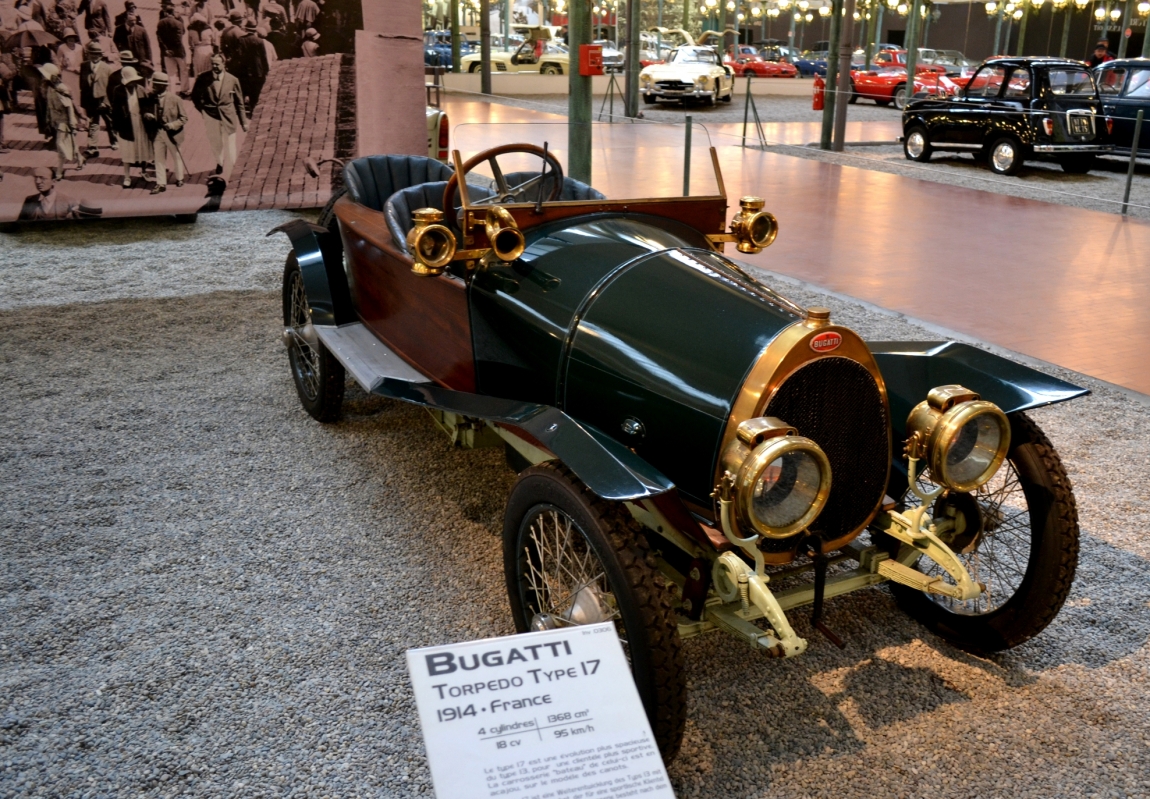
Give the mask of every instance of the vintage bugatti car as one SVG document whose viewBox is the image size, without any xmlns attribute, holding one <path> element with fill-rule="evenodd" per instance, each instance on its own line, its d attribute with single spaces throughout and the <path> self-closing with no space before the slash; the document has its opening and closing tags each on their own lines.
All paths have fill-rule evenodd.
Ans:
<svg viewBox="0 0 1150 799">
<path fill-rule="evenodd" d="M 778 226 L 759 198 L 743 197 L 732 220 L 714 149 L 714 192 L 705 196 L 612 199 L 568 176 L 547 146 L 511 144 L 452 158 L 453 167 L 420 156 L 372 156 L 345 165 L 346 194 L 335 199 L 316 225 L 298 219 L 281 227 L 294 245 L 284 271 L 282 336 L 297 394 L 305 410 L 322 423 L 338 421 L 347 374 L 369 392 L 423 406 L 457 446 L 502 448 L 518 476 L 507 500 L 503 530 L 504 570 L 515 627 L 523 632 L 614 620 L 639 692 L 665 758 L 674 756 L 683 733 L 686 703 L 682 639 L 720 629 L 764 656 L 786 658 L 805 652 L 813 628 L 838 641 L 822 616 L 825 599 L 889 581 L 899 604 L 944 638 L 971 651 L 990 652 L 1020 645 L 1051 623 L 1071 588 L 1079 538 L 1074 495 L 1056 450 L 1025 411 L 1085 394 L 1081 388 L 973 347 L 951 342 L 866 342 L 820 307 L 802 308 L 759 281 L 724 249 L 753 254 L 772 244 Z"/>
</svg>

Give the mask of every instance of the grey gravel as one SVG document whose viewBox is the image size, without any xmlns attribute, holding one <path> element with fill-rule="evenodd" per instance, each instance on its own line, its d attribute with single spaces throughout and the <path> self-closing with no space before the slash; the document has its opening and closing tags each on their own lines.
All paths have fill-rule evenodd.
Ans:
<svg viewBox="0 0 1150 799">
<path fill-rule="evenodd" d="M 233 236 L 222 238 L 214 217 L 192 227 L 112 229 L 122 256 L 91 302 L 79 302 L 58 273 L 85 276 L 106 227 L 67 227 L 47 259 L 38 236 L 4 237 L 0 255 L 2 285 L 56 279 L 60 302 L 47 304 L 48 292 L 26 292 L 0 312 L 0 375 L 10 394 L 0 411 L 4 500 L 0 508 L 0 796 L 418 796 L 432 790 L 402 656 L 405 648 L 510 633 L 498 538 L 504 499 L 512 480 L 500 452 L 452 450 L 421 410 L 350 389 L 345 419 L 332 427 L 316 424 L 299 408 L 278 336 L 283 237 L 265 251 L 266 213 L 228 216 Z M 813 641 L 808 654 L 790 661 L 767 660 L 719 633 L 686 642 L 691 698 L 684 751 L 669 771 L 682 797 L 1140 797 L 1150 795 L 1150 522 L 1144 476 L 1150 469 L 1150 409 L 1144 402 L 1090 379 L 1049 368 L 1094 390 L 1086 399 L 1035 412 L 1067 463 L 1077 493 L 1084 536 L 1079 575 L 1067 606 L 1043 636 L 1005 655 L 983 659 L 961 653 L 904 617 L 881 587 L 830 601 L 827 621 L 849 644 L 838 651 L 794 614 L 796 628 Z M 869 338 L 936 339 L 938 334 L 909 320 L 781 279 L 770 281 L 804 304 L 823 304 Z M 244 278 L 257 288 L 197 291 L 226 281 L 241 240 L 253 248 Z M 149 271 L 160 297 L 146 297 L 137 275 Z"/>
</svg>

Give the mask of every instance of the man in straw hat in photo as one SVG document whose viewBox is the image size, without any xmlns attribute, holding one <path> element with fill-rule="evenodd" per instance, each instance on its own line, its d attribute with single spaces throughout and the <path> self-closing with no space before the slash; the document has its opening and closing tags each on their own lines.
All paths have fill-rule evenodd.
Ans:
<svg viewBox="0 0 1150 799">
<path fill-rule="evenodd" d="M 85 157 L 92 158 L 98 156 L 98 136 L 102 119 L 108 134 L 110 148 L 115 150 L 118 146 L 111 114 L 111 109 L 108 93 L 109 80 L 116 68 L 107 57 L 99 43 L 92 39 L 85 47 L 86 59 L 80 68 L 80 102 L 87 118 L 87 141 Z"/>
<path fill-rule="evenodd" d="M 133 66 L 124 66 L 121 71 L 121 84 L 112 89 L 111 100 L 113 120 L 119 140 L 119 150 L 124 169 L 123 188 L 132 188 L 131 167 L 138 167 L 142 177 L 147 166 L 154 159 L 151 140 L 144 115 L 149 111 L 149 97 L 144 86 L 144 80 Z"/>
<path fill-rule="evenodd" d="M 167 179 L 167 160 L 170 153 L 174 159 L 175 187 L 182 187 L 184 182 L 185 168 L 181 150 L 188 118 L 178 93 L 169 86 L 169 76 L 162 72 L 157 72 L 152 77 L 153 90 L 155 94 L 153 109 L 145 113 L 145 118 L 154 126 L 155 134 L 153 140 L 155 163 L 156 184 L 151 191 L 152 195 L 166 191 Z"/>
<path fill-rule="evenodd" d="M 78 119 L 70 92 L 63 82 L 60 69 L 54 64 L 42 64 L 38 69 L 45 82 L 45 91 L 47 124 L 55 135 L 55 144 L 58 160 L 55 176 L 57 180 L 61 179 L 66 163 L 75 161 L 77 171 L 84 167 L 84 158 L 76 144 L 75 134 L 78 127 Z"/>
</svg>

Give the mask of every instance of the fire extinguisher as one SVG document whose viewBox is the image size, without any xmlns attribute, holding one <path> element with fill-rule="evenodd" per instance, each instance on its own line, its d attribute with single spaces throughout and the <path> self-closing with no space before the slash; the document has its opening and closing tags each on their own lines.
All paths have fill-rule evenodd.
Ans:
<svg viewBox="0 0 1150 799">
<path fill-rule="evenodd" d="M 814 82 L 812 109 L 818 111 L 824 109 L 825 91 L 825 80 L 820 76 L 816 75 Z"/>
</svg>

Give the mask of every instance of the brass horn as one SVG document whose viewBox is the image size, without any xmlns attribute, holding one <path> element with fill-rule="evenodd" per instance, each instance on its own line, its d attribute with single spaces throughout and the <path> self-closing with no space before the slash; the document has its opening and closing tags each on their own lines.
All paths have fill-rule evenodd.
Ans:
<svg viewBox="0 0 1150 799">
<path fill-rule="evenodd" d="M 757 254 L 774 242 L 778 232 L 778 224 L 776 218 L 771 214 L 762 210 L 766 201 L 760 197 L 747 196 L 740 199 L 740 211 L 731 221 L 731 232 L 736 236 L 738 252 Z"/>
<path fill-rule="evenodd" d="M 421 208 L 412 212 L 414 225 L 407 235 L 406 241 L 413 258 L 413 274 L 431 276 L 441 274 L 454 257 L 457 244 L 454 236 L 450 229 L 443 225 L 444 213 L 436 208 Z"/>
<path fill-rule="evenodd" d="M 493 206 L 487 212 L 485 222 L 485 232 L 489 243 L 496 257 L 500 260 L 506 262 L 512 262 L 519 258 L 525 250 L 525 239 L 522 232 L 518 229 L 515 219 L 509 211 L 499 206 Z"/>
</svg>

